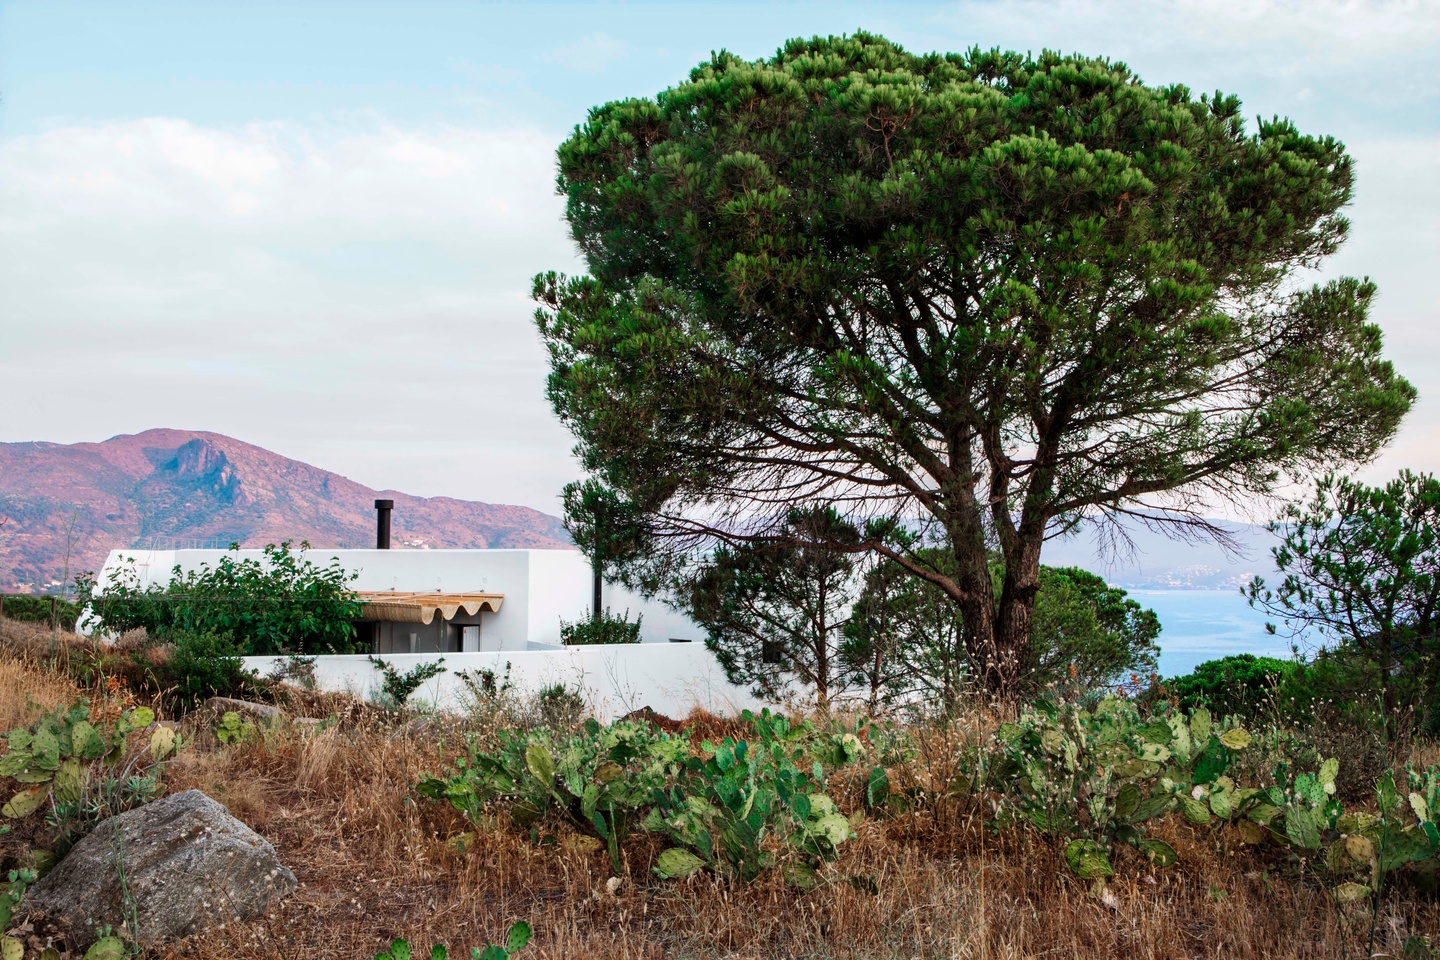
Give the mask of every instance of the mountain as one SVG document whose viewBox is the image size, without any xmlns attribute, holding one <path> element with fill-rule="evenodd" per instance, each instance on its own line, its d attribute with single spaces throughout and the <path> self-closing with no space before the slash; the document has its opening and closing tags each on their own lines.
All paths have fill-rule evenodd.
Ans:
<svg viewBox="0 0 1440 960">
<path fill-rule="evenodd" d="M 1211 520 L 1231 537 L 1230 550 L 1210 540 L 1186 541 L 1131 521 L 1123 527 L 1129 543 L 1118 549 L 1105 545 L 1092 527 L 1084 527 L 1072 538 L 1047 542 L 1042 553 L 1042 563 L 1055 566 L 1079 566 L 1095 572 L 1117 586 L 1135 589 L 1238 589 L 1258 575 L 1273 581 L 1276 572 L 1270 550 L 1281 540 L 1263 526 L 1223 520 Z"/>
<path fill-rule="evenodd" d="M 396 548 L 571 548 L 560 519 L 529 508 L 374 490 L 344 477 L 216 433 L 157 429 L 95 443 L 63 444 L 40 442 L 0 443 L 0 592 L 43 592 L 60 586 L 68 564 L 70 575 L 99 569 L 110 549 L 154 544 L 161 547 L 259 545 L 286 540 L 307 540 L 316 547 L 374 546 L 375 498 L 393 498 L 392 542 Z"/>
</svg>

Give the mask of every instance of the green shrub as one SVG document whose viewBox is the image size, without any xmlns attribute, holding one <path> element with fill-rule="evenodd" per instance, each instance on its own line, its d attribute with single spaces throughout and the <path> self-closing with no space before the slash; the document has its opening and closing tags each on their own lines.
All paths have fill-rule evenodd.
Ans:
<svg viewBox="0 0 1440 960">
<path fill-rule="evenodd" d="M 226 711 L 214 729 L 217 740 L 224 745 L 231 745 L 245 742 L 257 736 L 257 729 L 254 723 L 244 718 L 237 711 Z"/>
<path fill-rule="evenodd" d="M 513 924 L 507 931 L 505 946 L 487 945 L 483 951 L 478 947 L 471 949 L 471 960 L 506 960 L 525 947 L 531 938 L 531 927 L 523 921 Z M 420 960 L 420 956 L 412 952 L 408 942 L 402 939 L 395 939 L 389 949 L 376 955 L 374 960 Z M 448 948 L 443 945 L 435 945 L 426 956 L 430 960 L 447 960 Z"/>
<path fill-rule="evenodd" d="M 634 644 L 640 642 L 640 631 L 643 615 L 638 615 L 633 624 L 628 618 L 628 608 L 624 615 L 615 615 L 607 607 L 599 615 L 572 622 L 561 621 L 561 631 L 562 643 L 567 646 L 615 644 Z"/>
<path fill-rule="evenodd" d="M 1178 711 L 1143 723 L 1133 701 L 1110 696 L 1091 708 L 1042 702 L 1026 710 L 1016 723 L 1002 725 L 998 733 L 990 783 L 999 793 L 1000 824 L 1023 822 L 1065 842 L 1065 859 L 1072 870 L 1085 880 L 1112 875 L 1111 853 L 1117 844 L 1131 845 L 1161 867 L 1174 862 L 1177 854 L 1166 842 L 1145 836 L 1146 822 L 1178 809 L 1195 824 L 1208 824 L 1213 816 L 1230 817 L 1237 800 L 1234 782 L 1225 776 L 1232 752 L 1248 747 L 1251 736 L 1239 727 L 1216 725 L 1203 707 L 1188 717 Z"/>
<path fill-rule="evenodd" d="M 403 673 L 391 663 L 372 655 L 366 659 L 382 674 L 381 689 L 374 699 L 377 704 L 388 710 L 398 712 L 404 710 L 410 698 L 425 682 L 446 671 L 443 657 L 435 661 L 421 663 Z"/>
<path fill-rule="evenodd" d="M 87 576 L 79 579 L 83 602 L 89 605 L 101 631 L 118 634 L 134 629 L 144 629 L 152 636 L 167 640 L 176 632 L 230 634 L 242 644 L 247 655 L 351 653 L 356 635 L 352 623 L 360 617 L 361 603 L 348 585 L 356 577 L 333 562 L 322 567 L 304 556 L 310 545 L 302 542 L 296 552 L 287 541 L 265 546 L 263 561 L 225 556 L 213 566 L 205 565 L 188 573 L 175 566 L 169 584 L 142 586 L 133 565 L 115 570 L 104 585 Z"/>
<path fill-rule="evenodd" d="M 1440 769 L 1406 770 L 1401 782 L 1410 788 L 1406 796 L 1388 771 L 1374 785 L 1378 813 L 1346 812 L 1336 782 L 1342 765 L 1332 757 L 1307 769 L 1312 751 L 1289 731 L 1269 729 L 1253 736 L 1230 718 L 1218 723 L 1204 707 L 1185 712 L 1164 706 L 1146 717 L 1128 700 L 1111 696 L 1091 708 L 1043 703 L 1024 711 L 1018 722 L 1001 726 L 987 765 L 973 772 L 962 789 L 980 793 L 997 806 L 996 829 L 1025 824 L 1060 842 L 1069 868 L 1084 880 L 1101 880 L 1114 874 L 1113 853 L 1118 844 L 1135 847 L 1160 867 L 1174 862 L 1177 853 L 1168 844 L 1145 835 L 1147 823 L 1172 814 L 1207 832 L 1231 826 L 1249 843 L 1278 845 L 1300 870 L 1313 870 L 1341 902 L 1378 895 L 1387 875 L 1402 868 L 1421 874 L 1440 870 L 1440 835 L 1435 822 L 1435 805 L 1440 802 Z M 1263 785 L 1256 779 L 1246 784 L 1238 758 L 1250 750 L 1270 756 L 1299 752 L 1300 758 L 1279 760 Z"/>
<path fill-rule="evenodd" d="M 557 683 L 543 687 L 530 697 L 527 712 L 532 723 L 555 730 L 569 730 L 577 726 L 587 711 L 586 701 L 578 690 Z"/>
<path fill-rule="evenodd" d="M 1189 675 L 1169 679 L 1146 694 L 1148 703 L 1169 700 L 1185 708 L 1206 706 L 1217 714 L 1236 714 L 1255 724 L 1271 726 L 1294 734 L 1285 747 L 1287 759 L 1315 764 L 1330 756 L 1346 758 L 1339 789 L 1342 797 L 1355 801 L 1372 794 L 1375 782 L 1401 757 L 1410 730 L 1399 717 L 1392 727 L 1397 736 L 1393 745 L 1376 733 L 1385 723 L 1383 692 L 1369 662 L 1347 647 L 1320 650 L 1309 662 L 1281 660 L 1244 654 L 1202 663 Z"/>
<path fill-rule="evenodd" d="M 606 846 L 614 869 L 620 870 L 620 845 L 644 813 L 653 806 L 655 794 L 671 781 L 690 748 L 688 736 L 667 734 L 645 721 L 622 721 L 603 727 L 591 718 L 576 733 L 560 739 L 548 731 L 501 731 L 496 749 L 483 751 L 471 737 L 467 758 L 448 779 L 428 777 L 416 787 L 423 796 L 446 800 L 474 823 L 479 823 L 484 809 L 492 803 L 507 807 L 512 823 L 527 829 L 549 814 L 559 812 L 577 829 L 597 837 Z"/>
<path fill-rule="evenodd" d="M 293 684 L 307 690 L 316 690 L 318 685 L 315 667 L 317 657 L 292 654 L 275 660 L 268 675 L 269 679 L 277 682 Z"/>
<path fill-rule="evenodd" d="M 58 619 L 59 628 L 66 631 L 73 631 L 83 608 L 80 604 L 56 597 L 21 594 L 0 594 L 0 614 L 11 620 L 49 625 L 52 621 L 52 615 Z"/>
<path fill-rule="evenodd" d="M 171 634 L 171 644 L 167 656 L 154 667 L 156 681 L 173 710 L 188 711 L 207 699 L 217 696 L 242 698 L 255 689 L 260 679 L 254 671 L 246 669 L 241 658 L 244 654 L 244 646 L 227 634 L 201 633 L 177 631 Z"/>
<path fill-rule="evenodd" d="M 768 838 L 778 836 L 784 841 L 786 877 L 805 886 L 813 881 L 813 862 L 830 857 L 851 834 L 850 822 L 823 791 L 826 765 L 842 766 L 866 753 L 856 735 L 820 736 L 809 723 L 796 724 L 768 712 L 743 715 L 755 730 L 754 738 L 701 744 L 703 755 L 694 756 L 688 733 L 667 734 L 647 721 L 622 720 L 605 727 L 590 718 L 573 734 L 562 736 L 543 730 L 501 730 L 495 749 L 483 749 L 470 737 L 466 756 L 448 778 L 427 777 L 416 786 L 422 796 L 449 802 L 477 826 L 486 823 L 485 812 L 492 804 L 505 808 L 513 824 L 539 837 L 538 824 L 545 816 L 559 815 L 606 846 L 613 870 L 621 870 L 624 839 L 637 827 L 667 837 L 673 845 L 662 854 L 655 870 L 664 877 L 683 877 L 703 869 L 744 882 L 754 879 L 778 864 Z"/>
<path fill-rule="evenodd" d="M 815 730 L 808 724 L 795 724 L 769 712 L 743 714 L 757 733 L 753 741 L 727 738 L 719 744 L 702 743 L 703 756 L 688 756 L 675 783 L 657 796 L 656 808 L 645 818 L 646 829 L 666 834 L 676 845 L 661 854 L 655 871 L 665 877 L 685 877 L 703 868 L 741 882 L 751 882 L 776 865 L 776 858 L 766 841 L 772 833 L 784 837 L 793 856 L 785 865 L 786 878 L 800 887 L 814 884 L 813 862 L 833 856 L 837 848 L 853 835 L 850 823 L 824 791 L 824 765 L 811 754 Z M 854 735 L 825 752 L 841 762 L 864 751 Z"/>
<path fill-rule="evenodd" d="M 1283 684 L 1291 696 L 1300 691 L 1306 671 L 1306 664 L 1269 657 L 1259 657 L 1246 653 L 1204 662 L 1195 667 L 1190 674 L 1165 680 L 1163 684 L 1165 695 L 1179 706 L 1189 709 L 1204 707 L 1219 715 L 1237 714 L 1249 718 L 1266 711 L 1273 716 L 1280 703 L 1279 690 Z"/>
</svg>

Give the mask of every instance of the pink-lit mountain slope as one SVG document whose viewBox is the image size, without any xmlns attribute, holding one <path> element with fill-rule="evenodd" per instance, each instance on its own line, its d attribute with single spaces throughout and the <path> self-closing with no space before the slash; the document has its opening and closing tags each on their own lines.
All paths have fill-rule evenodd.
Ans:
<svg viewBox="0 0 1440 960">
<path fill-rule="evenodd" d="M 66 445 L 43 442 L 0 443 L 0 592 L 42 592 L 60 585 L 68 564 L 70 575 L 99 568 L 111 548 L 156 544 L 161 547 L 239 543 L 249 547 L 282 540 L 307 540 L 316 547 L 374 546 L 374 498 L 394 499 L 393 543 L 396 548 L 555 548 L 571 546 L 560 519 L 529 508 L 374 490 L 339 475 L 216 433 L 157 429 L 100 442 Z"/>
</svg>

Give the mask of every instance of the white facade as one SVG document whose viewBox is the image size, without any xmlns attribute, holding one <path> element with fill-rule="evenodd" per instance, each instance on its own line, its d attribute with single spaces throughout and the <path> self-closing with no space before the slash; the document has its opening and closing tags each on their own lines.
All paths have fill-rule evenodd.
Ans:
<svg viewBox="0 0 1440 960">
<path fill-rule="evenodd" d="M 519 651 L 560 646 L 560 623 L 585 619 L 590 613 L 593 584 L 590 562 L 579 551 L 511 549 L 481 550 L 331 550 L 311 548 L 306 559 L 323 566 L 335 561 L 345 570 L 359 575 L 350 588 L 359 591 L 376 591 L 503 594 L 500 611 L 480 613 L 482 652 Z M 101 589 L 132 560 L 141 586 L 169 584 L 175 566 L 188 573 L 228 556 L 263 561 L 263 550 L 115 550 L 110 554 L 97 579 Z M 602 602 L 615 614 L 641 615 L 641 638 L 643 643 L 703 642 L 705 632 L 687 617 L 654 600 L 648 600 L 617 585 L 604 584 Z"/>
<path fill-rule="evenodd" d="M 700 643 L 666 644 L 588 646 L 491 653 L 400 654 L 380 656 L 403 674 L 423 663 L 442 661 L 445 672 L 427 681 L 410 702 L 442 709 L 462 704 L 460 672 L 491 671 L 499 681 L 507 678 L 515 693 L 526 695 L 557 684 L 578 692 L 596 718 L 607 722 L 645 706 L 671 718 L 682 718 L 696 707 L 721 715 L 733 715 L 742 710 L 778 705 L 761 702 L 744 689 L 730 685 L 714 656 Z M 317 687 L 323 690 L 349 693 L 362 699 L 372 699 L 381 687 L 382 676 L 366 656 L 319 656 L 315 665 Z M 246 657 L 245 666 L 264 675 L 276 668 L 276 657 Z"/>
</svg>

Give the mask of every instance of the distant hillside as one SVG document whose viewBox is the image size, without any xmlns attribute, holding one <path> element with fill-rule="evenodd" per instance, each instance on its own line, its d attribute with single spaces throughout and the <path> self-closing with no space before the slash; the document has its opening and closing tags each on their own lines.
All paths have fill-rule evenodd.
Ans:
<svg viewBox="0 0 1440 960">
<path fill-rule="evenodd" d="M 1185 542 L 1133 523 L 1126 526 L 1131 543 L 1128 549 L 1103 550 L 1093 530 L 1085 527 L 1075 538 L 1048 542 L 1042 551 L 1042 562 L 1051 565 L 1075 565 L 1094 571 L 1111 582 L 1128 588 L 1175 589 L 1235 589 L 1250 582 L 1256 574 L 1273 580 L 1275 570 L 1270 550 L 1280 541 L 1263 526 L 1216 520 L 1217 524 L 1229 532 L 1238 551 L 1232 554 L 1211 541 Z"/>
<path fill-rule="evenodd" d="M 157 428 L 96 443 L 0 443 L 0 592 L 40 592 L 60 585 L 69 553 L 70 574 L 98 569 L 111 548 L 156 544 L 163 547 L 196 545 L 260 545 L 285 539 L 307 540 L 316 547 L 374 546 L 376 496 L 395 499 L 392 541 L 396 548 L 559 548 L 572 546 L 559 518 L 528 508 L 373 490 L 341 476 L 219 434 Z"/>
</svg>

